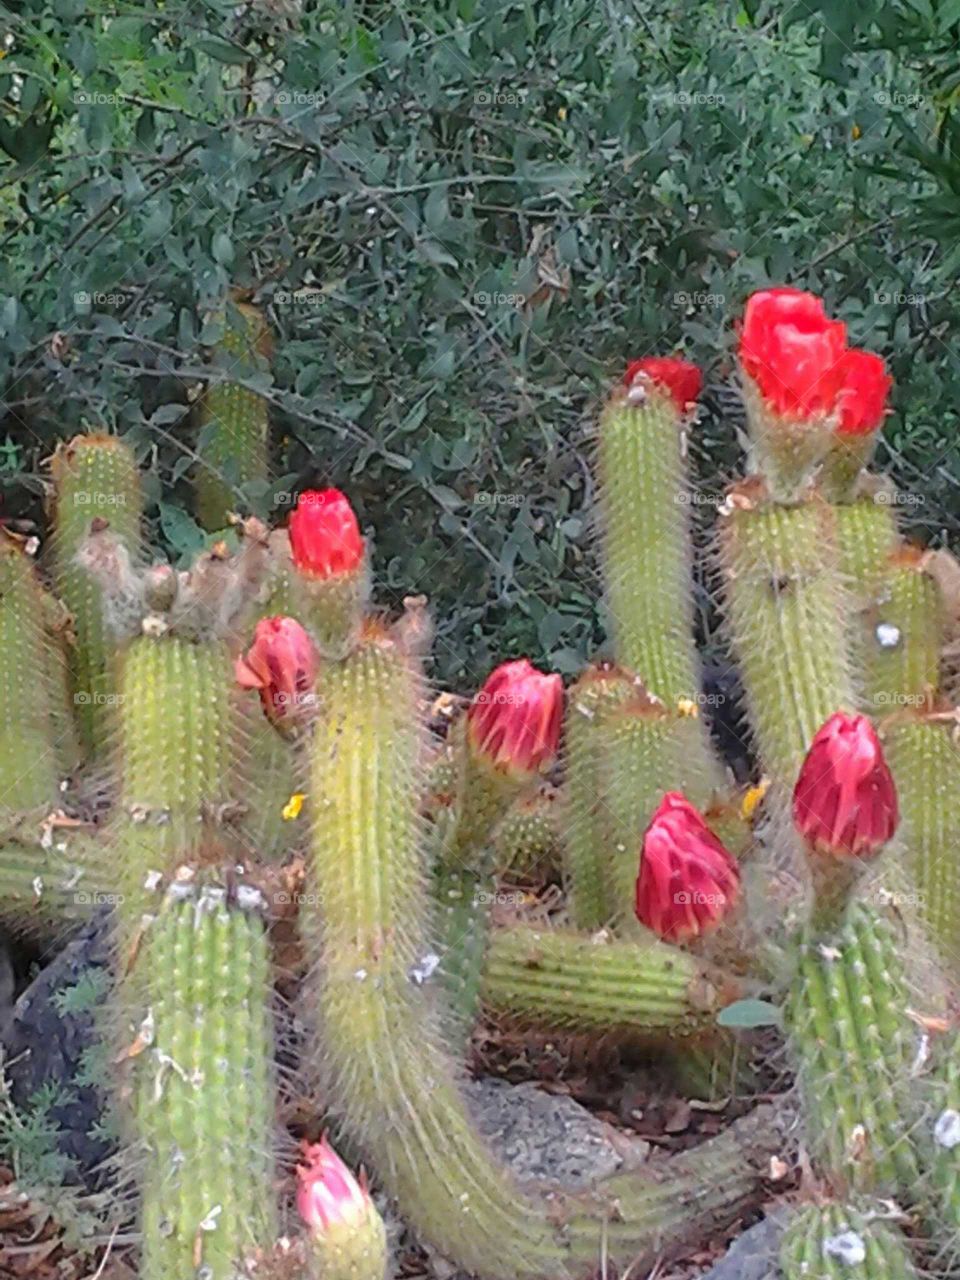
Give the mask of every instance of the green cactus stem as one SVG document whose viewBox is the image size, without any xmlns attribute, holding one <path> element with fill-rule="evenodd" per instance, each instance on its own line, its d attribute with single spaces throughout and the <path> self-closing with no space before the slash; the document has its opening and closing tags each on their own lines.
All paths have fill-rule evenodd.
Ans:
<svg viewBox="0 0 960 1280">
<path fill-rule="evenodd" d="M 238 826 L 242 840 L 253 856 L 264 862 L 280 861 L 294 844 L 302 843 L 308 826 L 308 801 L 302 744 L 298 736 L 282 733 L 264 716 L 259 699 L 254 693 L 245 697 L 242 711 L 244 748 L 242 764 L 243 779 L 239 793 L 243 811 Z"/>
<path fill-rule="evenodd" d="M 491 877 L 465 867 L 439 867 L 435 874 L 434 895 L 437 907 L 439 973 L 446 995 L 444 1024 L 448 1043 L 455 1049 L 463 1050 L 470 1036 L 479 1007 L 482 976 L 490 927 L 491 906 L 495 899 L 495 884 Z"/>
<path fill-rule="evenodd" d="M 711 1140 L 637 1173 L 619 1173 L 599 1183 L 593 1195 L 566 1202 L 558 1195 L 554 1214 L 558 1221 L 567 1219 L 565 1228 L 572 1259 L 594 1276 L 612 1261 L 626 1272 L 642 1276 L 708 1238 L 739 1214 L 769 1173 L 771 1159 L 790 1152 L 785 1131 L 789 1118 L 772 1105 L 760 1106 Z M 596 1220 L 598 1216 L 606 1218 L 599 1233 Z"/>
<path fill-rule="evenodd" d="M 236 1280 L 249 1256 L 272 1245 L 278 1235 L 274 1201 L 274 1083 L 272 1078 L 271 975 L 265 931 L 257 912 L 228 904 L 223 890 L 204 888 L 188 900 L 168 899 L 150 928 L 133 969 L 119 995 L 129 1020 L 126 1059 L 132 1075 L 133 1135 L 143 1153 L 141 1280 L 203 1276 L 211 1280 Z"/>
<path fill-rule="evenodd" d="M 84 921 L 100 909 L 116 902 L 114 870 L 102 842 L 85 833 L 50 829 L 50 839 L 40 843 L 20 843 L 12 841 L 0 845 L 0 922 L 13 936 L 46 943 L 57 939 L 74 924 Z"/>
<path fill-rule="evenodd" d="M 914 905 L 947 965 L 955 971 L 960 925 L 960 851 L 956 842 L 960 826 L 960 744 L 956 739 L 957 723 L 952 713 L 926 715 L 910 713 L 890 719 L 885 729 L 885 751 L 897 788 L 901 817 L 899 840 L 905 864 L 915 887 Z"/>
<path fill-rule="evenodd" d="M 687 472 L 687 426 L 670 395 L 651 392 L 639 403 L 633 402 L 630 392 L 617 391 L 604 411 L 599 427 L 598 476 L 601 499 L 603 572 L 616 661 L 640 676 L 649 690 L 671 708 L 697 702 L 700 688 L 699 663 L 694 639 L 693 602 L 690 579 L 693 560 L 689 528 L 690 490 Z M 689 748 L 696 753 L 694 769 L 711 775 L 717 768 L 707 726 L 699 721 Z"/>
<path fill-rule="evenodd" d="M 78 436 L 58 448 L 51 463 L 54 486 L 50 564 L 53 586 L 71 615 L 72 647 L 70 654 L 71 691 L 83 744 L 88 753 L 102 751 L 114 733 L 116 717 L 115 637 L 109 633 L 104 612 L 103 589 L 94 576 L 77 561 L 77 553 L 89 532 L 92 518 L 107 521 L 112 532 L 135 558 L 140 547 L 142 507 L 141 481 L 130 448 L 115 436 L 98 433 Z"/>
<path fill-rule="evenodd" d="M 925 570 L 925 552 L 900 542 L 888 487 L 877 485 L 875 493 L 834 509 L 841 571 L 857 609 L 851 617 L 850 636 L 851 655 L 864 709 L 878 715 L 901 706 L 918 706 L 926 702 L 937 689 L 940 650 L 945 640 L 944 608 L 938 585 Z"/>
<path fill-rule="evenodd" d="M 931 1210 L 928 1215 L 931 1232 L 938 1250 L 936 1274 L 953 1273 L 957 1260 L 960 1235 L 960 1039 L 953 1033 L 931 1079 L 932 1105 L 925 1123 L 923 1150 L 930 1177 Z"/>
<path fill-rule="evenodd" d="M 889 1216 L 889 1207 L 878 1203 L 874 1208 L 841 1204 L 811 1205 L 797 1211 L 789 1222 L 781 1244 L 779 1260 L 782 1280 L 918 1280 L 920 1273 L 915 1267 L 907 1241 L 893 1223 L 884 1219 Z"/>
<path fill-rule="evenodd" d="M 57 724 L 63 725 L 63 716 L 56 715 L 55 661 L 46 625 L 44 592 L 37 578 L 32 558 L 15 538 L 0 529 L 0 704 L 3 708 L 3 722 L 0 728 L 0 825 L 8 831 L 23 830 L 37 823 L 54 807 L 59 797 L 58 744 L 55 735 Z"/>
<path fill-rule="evenodd" d="M 320 1011 L 320 1055 L 330 1097 L 337 1097 L 345 1129 L 414 1228 L 461 1267 L 503 1280 L 563 1272 L 562 1257 L 542 1211 L 519 1192 L 479 1139 L 469 1119 L 447 1053 L 435 1035 L 423 985 L 425 966 L 435 954 L 429 938 L 429 896 L 424 890 L 427 871 L 419 838 L 420 685 L 409 658 L 371 625 L 360 645 L 342 664 L 325 666 L 318 686 L 325 710 L 315 729 L 311 793 L 315 824 L 311 868 L 320 901 L 316 914 L 304 913 L 301 926 L 314 945 L 317 962 L 311 987 Z"/>
<path fill-rule="evenodd" d="M 884 910 L 853 902 L 841 931 L 829 940 L 811 938 L 802 945 L 797 975 L 788 1002 L 786 1021 L 797 1072 L 810 1150 L 833 1185 L 858 1190 L 916 1195 L 918 1170 L 913 1138 L 917 1120 L 916 1087 L 909 1074 L 918 1043 L 917 1028 L 908 1016 L 909 1002 L 902 942 L 893 919 Z"/>
<path fill-rule="evenodd" d="M 121 663 L 118 762 L 121 792 L 110 831 L 123 850 L 118 872 L 126 900 L 125 920 L 134 922 L 162 887 L 162 878 L 190 859 L 236 811 L 238 797 L 235 793 L 243 759 L 242 725 L 228 653 L 221 644 L 196 644 L 174 636 L 140 637 L 126 648 Z"/>
<path fill-rule="evenodd" d="M 229 514 L 237 508 L 237 488 L 256 481 L 267 482 L 269 425 L 268 402 L 263 395 L 229 379 L 211 383 L 205 391 L 199 405 L 199 462 L 194 479 L 197 518 L 205 529 L 212 531 L 222 530 L 227 524 Z M 268 367 L 272 351 L 271 335 L 263 314 L 256 306 L 234 301 L 225 315 L 223 336 L 213 349 L 215 361 L 244 380 Z"/>
<path fill-rule="evenodd" d="M 736 487 L 728 497 L 721 546 L 726 585 L 728 621 L 740 667 L 755 740 L 765 773 L 782 792 L 791 792 L 812 737 L 828 717 L 841 708 L 852 708 L 855 700 L 846 651 L 848 600 L 839 571 L 832 510 L 815 497 L 788 509 L 769 502 L 759 481 L 751 480 Z"/>
<path fill-rule="evenodd" d="M 494 864 L 498 873 L 508 873 L 513 876 L 545 878 L 557 870 L 560 835 L 559 825 L 560 797 L 557 789 L 546 783 L 518 797 L 496 828 L 494 847 Z"/>
<path fill-rule="evenodd" d="M 569 690 L 565 726 L 566 760 L 563 814 L 562 818 L 564 875 L 572 924 L 583 930 L 598 930 L 610 920 L 609 886 L 607 870 L 609 851 L 609 812 L 600 780 L 606 769 L 608 724 L 613 710 L 637 695 L 642 687 L 637 677 L 609 664 L 589 668 Z"/>
<path fill-rule="evenodd" d="M 492 930 L 483 977 L 482 998 L 490 1013 L 546 1029 L 578 1033 L 609 1032 L 635 1038 L 690 1036 L 714 1026 L 719 1010 L 739 996 L 738 982 L 704 964 L 694 956 L 648 935 L 642 941 L 618 940 L 604 934 L 585 936 L 573 931 L 516 925 Z"/>
<path fill-rule="evenodd" d="M 755 1047 L 745 1035 L 714 1029 L 668 1054 L 664 1063 L 664 1073 L 672 1088 L 679 1089 L 685 1096 L 711 1102 L 750 1097 L 757 1093 L 760 1082 L 753 1051 Z"/>
</svg>

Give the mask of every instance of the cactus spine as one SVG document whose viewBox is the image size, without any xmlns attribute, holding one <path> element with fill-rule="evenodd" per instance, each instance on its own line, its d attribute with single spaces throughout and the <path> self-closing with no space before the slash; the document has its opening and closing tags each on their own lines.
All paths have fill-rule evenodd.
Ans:
<svg viewBox="0 0 960 1280">
<path fill-rule="evenodd" d="M 559 796 L 557 790 L 547 783 L 531 792 L 518 797 L 497 827 L 495 834 L 495 865 L 498 872 L 520 876 L 543 877 L 556 870 L 556 857 L 560 840 L 559 823 Z"/>
<path fill-rule="evenodd" d="M 253 481 L 267 481 L 267 447 L 269 432 L 268 402 L 264 396 L 233 381 L 226 380 L 214 383 L 207 388 L 200 402 L 201 460 L 194 478 L 197 516 L 201 524 L 212 532 L 226 527 L 228 514 L 236 507 L 236 489 Z M 224 335 L 214 349 L 215 357 L 233 372 L 245 377 L 266 367 L 273 350 L 270 332 L 260 309 L 245 303 L 234 302 L 226 313 Z"/>
<path fill-rule="evenodd" d="M 855 1190 L 916 1192 L 918 1169 L 914 1148 L 915 1096 L 908 1073 L 915 1054 L 915 1030 L 907 1015 L 908 1001 L 900 943 L 890 920 L 879 910 L 854 902 L 839 934 L 828 939 L 812 937 L 802 945 L 797 976 L 790 993 L 787 1022 L 797 1068 L 809 1144 L 825 1173 Z"/>
<path fill-rule="evenodd" d="M 51 573 L 55 589 L 71 615 L 73 639 L 70 661 L 73 702 L 84 747 L 88 753 L 102 750 L 114 731 L 116 698 L 115 641 L 106 628 L 101 584 L 75 559 L 94 518 L 108 521 L 112 532 L 133 556 L 139 551 L 142 502 L 140 479 L 131 450 L 120 439 L 102 433 L 79 436 L 58 448 L 51 464 L 55 493 L 51 547 Z"/>
<path fill-rule="evenodd" d="M 821 1206 L 811 1205 L 798 1211 L 788 1225 L 780 1250 L 780 1273 L 784 1280 L 849 1280 L 853 1275 L 875 1280 L 916 1280 L 919 1276 L 906 1241 L 896 1227 L 883 1219 L 883 1206 L 857 1208 L 850 1205 L 831 1204 Z"/>
<path fill-rule="evenodd" d="M 546 930 L 520 925 L 495 929 L 488 952 L 482 987 L 483 1000 L 491 1012 L 543 1028 L 579 1032 L 613 1031 L 636 1037 L 664 1035 L 686 1036 L 711 1028 L 721 1007 L 738 996 L 737 984 L 688 953 L 649 936 L 642 941 L 616 940 L 602 934 L 592 938 L 567 930 Z"/>
<path fill-rule="evenodd" d="M 253 1251 L 272 1247 L 277 1231 L 274 1204 L 272 1033 L 269 1011 L 271 977 L 266 937 L 258 915 L 227 904 L 223 890 L 206 888 L 193 900 L 168 900 L 154 924 L 121 996 L 132 1016 L 133 1131 L 144 1151 L 141 1280 L 169 1280 L 176 1276 L 203 1275 L 212 1280 L 234 1280 Z"/>
</svg>

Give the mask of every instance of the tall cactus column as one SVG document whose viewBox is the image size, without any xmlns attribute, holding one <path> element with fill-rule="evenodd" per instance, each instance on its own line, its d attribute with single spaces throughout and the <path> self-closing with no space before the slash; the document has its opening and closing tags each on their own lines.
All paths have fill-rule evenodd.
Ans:
<svg viewBox="0 0 960 1280">
<path fill-rule="evenodd" d="M 92 518 L 108 522 L 113 533 L 135 559 L 140 548 L 142 503 L 140 479 L 131 451 L 120 439 L 103 433 L 79 436 L 58 448 L 51 464 L 54 484 L 53 530 L 51 541 L 51 571 L 55 589 L 70 612 L 73 641 L 71 653 L 72 693 L 83 742 L 88 752 L 102 752 L 112 736 L 116 722 L 115 637 L 110 634 L 104 610 L 103 589 L 91 572 L 77 561 L 77 553 L 89 532 Z"/>
<path fill-rule="evenodd" d="M 237 502 L 236 487 L 255 481 L 266 482 L 268 474 L 267 450 L 269 433 L 268 402 L 264 396 L 227 377 L 209 385 L 200 402 L 200 461 L 194 479 L 198 520 L 210 532 L 223 529 Z M 224 334 L 213 350 L 214 358 L 236 377 L 245 379 L 267 367 L 272 353 L 272 338 L 262 312 L 256 307 L 244 302 L 232 302 L 223 318 Z"/>
<path fill-rule="evenodd" d="M 319 689 L 324 708 L 313 745 L 314 831 L 311 870 L 320 903 L 315 917 L 307 913 L 302 926 L 315 948 L 317 964 L 310 984 L 321 1019 L 317 1051 L 329 1091 L 342 1109 L 342 1123 L 414 1227 L 461 1266 L 487 1277 L 560 1276 L 564 1267 L 544 1215 L 518 1192 L 479 1139 L 466 1113 L 447 1052 L 438 1041 L 423 980 L 430 967 L 429 902 L 419 829 L 420 683 L 408 657 L 372 624 L 356 650 L 343 663 L 323 669 Z"/>
<path fill-rule="evenodd" d="M 669 708 L 699 706 L 700 674 L 694 635 L 691 573 L 693 560 L 689 532 L 690 497 L 686 436 L 702 380 L 698 369 L 684 360 L 650 358 L 633 362 L 604 411 L 599 425 L 598 470 L 602 524 L 602 564 L 616 660 L 641 678 L 649 691 Z M 706 726 L 700 722 L 687 748 L 694 753 L 694 768 L 714 786 L 721 787 L 724 778 L 711 746 Z"/>
<path fill-rule="evenodd" d="M 270 1250 L 278 1236 L 274 1188 L 275 1104 L 270 962 L 264 927 L 252 901 L 243 908 L 228 899 L 223 889 L 207 886 L 186 899 L 169 898 L 163 906 L 118 997 L 131 1024 L 127 1063 L 132 1075 L 132 1135 L 142 1152 L 142 1280 L 203 1275 L 208 1280 L 233 1280 L 258 1250 Z"/>
</svg>

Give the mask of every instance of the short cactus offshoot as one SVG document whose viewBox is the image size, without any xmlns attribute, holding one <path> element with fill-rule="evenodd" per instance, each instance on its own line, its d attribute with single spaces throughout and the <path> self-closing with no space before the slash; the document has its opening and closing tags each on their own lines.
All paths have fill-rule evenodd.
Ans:
<svg viewBox="0 0 960 1280">
<path fill-rule="evenodd" d="M 728 1053 L 749 1007 L 779 1005 L 801 1111 L 802 1139 L 821 1195 L 792 1219 L 780 1259 L 784 1276 L 913 1275 L 912 1249 L 876 1205 L 909 1207 L 928 1254 L 956 1258 L 954 1049 L 933 1043 L 956 977 L 955 714 L 938 688 L 943 604 L 921 553 L 902 545 L 879 481 L 866 473 L 890 388 L 883 361 L 854 347 L 817 297 L 777 288 L 749 300 L 738 344 L 752 441 L 751 472 L 731 487 L 718 522 L 726 615 L 764 780 L 747 794 L 765 799 L 752 831 L 701 719 L 691 600 L 686 462 L 700 373 L 677 357 L 635 361 L 602 414 L 598 443 L 603 568 L 615 659 L 594 664 L 569 687 L 521 657 L 498 666 L 445 736 L 427 737 L 420 620 L 371 616 L 369 554 L 350 500 L 335 488 L 303 491 L 284 531 L 242 520 L 235 554 L 218 542 L 185 572 L 148 563 L 139 542 L 137 480 L 124 444 L 98 434 L 70 442 L 54 462 L 56 532 L 44 561 L 70 621 L 63 630 L 27 547 L 5 531 L 0 539 L 0 668 L 8 736 L 0 741 L 0 913 L 5 921 L 27 913 L 51 932 L 84 912 L 80 897 L 113 892 L 118 979 L 111 1001 L 115 1064 L 138 1175 L 143 1276 L 230 1279 L 243 1274 L 380 1280 L 390 1267 L 385 1229 L 366 1182 L 321 1141 L 280 1142 L 270 925 L 295 926 L 307 957 L 298 997 L 306 1035 L 297 1084 L 318 1110 L 306 1132 L 329 1130 L 426 1244 L 481 1280 L 585 1280 L 605 1267 L 652 1267 L 735 1220 L 789 1146 L 775 1109 L 760 1106 L 702 1145 L 582 1189 L 518 1185 L 475 1127 L 459 1075 L 476 1021 L 632 1046 L 695 1069 L 715 1044 Z M 111 763 L 112 807 L 98 830 L 59 839 L 72 717 L 78 716 L 87 758 Z M 216 409 L 213 385 L 204 404 L 210 477 L 224 471 L 214 436 L 229 420 L 246 434 L 255 468 L 233 478 L 255 490 L 266 411 L 248 387 Z M 89 715 L 68 698 L 52 657 L 66 640 L 74 684 L 116 697 L 111 716 Z M 129 498 L 112 513 L 78 513 L 84 487 Z M 204 523 L 222 526 L 234 494 L 206 486 Z M 775 923 L 750 911 L 765 895 L 784 909 Z M 507 897 L 497 872 L 535 887 Z"/>
</svg>

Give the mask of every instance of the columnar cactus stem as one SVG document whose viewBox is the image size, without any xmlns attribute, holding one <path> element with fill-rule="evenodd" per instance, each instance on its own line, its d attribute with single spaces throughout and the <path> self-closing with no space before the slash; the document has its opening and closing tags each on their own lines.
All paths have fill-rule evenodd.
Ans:
<svg viewBox="0 0 960 1280">
<path fill-rule="evenodd" d="M 115 436 L 97 433 L 78 436 L 57 449 L 52 462 L 54 497 L 51 544 L 51 574 L 55 590 L 70 612 L 73 643 L 70 658 L 72 694 L 83 743 L 88 752 L 102 751 L 111 738 L 116 722 L 115 638 L 109 634 L 104 613 L 103 589 L 94 576 L 75 559 L 94 518 L 109 522 L 110 529 L 134 557 L 140 548 L 142 496 L 139 474 L 130 448 Z"/>
<path fill-rule="evenodd" d="M 54 834 L 49 846 L 11 842 L 0 844 L 0 922 L 12 935 L 49 943 L 76 922 L 84 921 L 103 907 L 115 903 L 115 872 L 108 854 L 99 841 L 84 833 Z"/>
<path fill-rule="evenodd" d="M 4 710 L 0 731 L 0 825 L 12 830 L 36 822 L 54 807 L 59 795 L 58 744 L 54 733 L 58 719 L 62 727 L 64 718 L 56 716 L 55 699 L 62 690 L 55 687 L 53 664 L 57 661 L 46 626 L 44 592 L 37 579 L 33 561 L 17 540 L 0 529 L 0 705 Z"/>
<path fill-rule="evenodd" d="M 201 845 L 233 810 L 242 752 L 239 705 L 232 692 L 232 670 L 226 650 L 218 643 L 197 644 L 169 635 L 156 638 L 144 636 L 132 642 L 123 654 L 120 679 L 120 726 L 119 747 L 120 795 L 112 826 L 113 835 L 123 848 L 120 876 L 129 904 L 123 918 L 136 919 L 135 904 L 153 900 L 147 882 L 172 871 L 179 862 L 188 862 Z"/>
<path fill-rule="evenodd" d="M 738 983 L 690 954 L 647 935 L 641 940 L 616 940 L 604 935 L 589 937 L 567 930 L 538 929 L 524 924 L 495 929 L 491 937 L 483 976 L 482 999 L 492 1013 L 545 1029 L 575 1032 L 613 1032 L 626 1037 L 689 1036 L 711 1028 L 720 1009 L 739 996 Z"/>
<path fill-rule="evenodd" d="M 909 1019 L 903 948 L 891 921 L 878 909 L 854 902 L 840 933 L 831 939 L 812 939 L 802 945 L 798 973 L 790 996 L 787 1023 L 797 1069 L 809 1145 L 824 1174 L 837 1184 L 858 1190 L 916 1194 L 918 1171 L 914 1142 L 917 1119 L 916 1089 L 908 1074 L 916 1051 L 917 1029 Z"/>
<path fill-rule="evenodd" d="M 495 834 L 495 865 L 498 872 L 516 875 L 542 877 L 555 870 L 560 836 L 559 810 L 561 801 L 558 792 L 548 784 L 518 797 L 500 823 Z"/>
<path fill-rule="evenodd" d="M 206 888 L 193 900 L 168 900 L 149 931 L 134 968 L 120 990 L 132 1040 L 127 1052 L 133 1074 L 133 1132 L 145 1155 L 142 1182 L 142 1280 L 169 1280 L 173 1277 L 202 1275 L 212 1280 L 235 1280 L 248 1256 L 273 1245 L 277 1231 L 274 1198 L 274 1101 L 270 1007 L 271 977 L 265 929 L 256 914 L 228 904 L 223 890 Z"/>
<path fill-rule="evenodd" d="M 608 728 L 613 710 L 635 696 L 641 687 L 637 678 L 616 667 L 602 665 L 589 668 L 569 691 L 565 726 L 566 762 L 566 780 L 564 789 L 563 842 L 564 870 L 571 920 L 579 929 L 596 930 L 610 921 L 609 886 L 606 867 L 610 854 L 608 809 L 602 786 L 602 773 L 606 766 Z"/>
<path fill-rule="evenodd" d="M 338 1099 L 344 1127 L 415 1228 L 462 1267 L 504 1280 L 564 1272 L 562 1258 L 542 1211 L 517 1190 L 476 1135 L 457 1087 L 452 1065 L 435 1032 L 422 986 L 425 962 L 432 952 L 428 926 L 429 901 L 418 814 L 422 750 L 419 681 L 410 661 L 388 637 L 370 627 L 357 649 L 340 664 L 323 668 L 319 688 L 324 708 L 313 745 L 312 797 L 315 821 L 311 868 L 321 901 L 315 916 L 306 912 L 301 926 L 315 945 L 317 964 L 312 982 L 321 1020 L 319 1052 L 332 1098 Z"/>
<path fill-rule="evenodd" d="M 194 478 L 197 518 L 211 532 L 226 527 L 229 513 L 237 507 L 236 487 L 255 481 L 266 482 L 268 473 L 267 454 L 269 431 L 268 403 L 264 396 L 230 380 L 213 382 L 204 392 L 199 409 L 200 438 L 199 449 L 200 461 Z M 262 313 L 257 307 L 235 301 L 224 317 L 225 329 L 213 353 L 232 371 L 242 378 L 267 367 L 272 351 L 271 334 Z"/>
<path fill-rule="evenodd" d="M 439 971 L 447 997 L 445 1024 L 446 1037 L 452 1048 L 462 1048 L 468 1040 L 479 1006 L 481 981 L 490 927 L 490 918 L 494 889 L 494 880 L 471 867 L 439 867 L 436 873 L 434 892 L 437 907 Z M 428 959 L 427 968 L 433 963 Z"/>
<path fill-rule="evenodd" d="M 839 574 L 832 511 L 817 498 L 787 509 L 769 503 L 758 481 L 746 481 L 731 492 L 722 531 L 722 555 L 726 580 L 729 623 L 740 665 L 755 738 L 765 772 L 782 789 L 792 789 L 802 760 L 815 732 L 836 709 L 855 705 L 846 651 L 847 597 Z"/>
<path fill-rule="evenodd" d="M 901 817 L 900 839 L 905 863 L 915 884 L 915 910 L 924 922 L 944 961 L 952 968 L 956 965 L 960 923 L 960 887 L 957 875 L 957 833 L 960 828 L 960 745 L 956 739 L 956 722 L 939 715 L 909 714 L 891 719 L 886 730 L 886 754 L 897 785 Z"/>
<path fill-rule="evenodd" d="M 919 1275 L 906 1240 L 891 1222 L 883 1219 L 889 1208 L 878 1203 L 875 1207 L 843 1204 L 811 1205 L 797 1211 L 788 1226 L 781 1245 L 779 1274 L 786 1280 L 849 1280 L 853 1277 L 875 1280 L 918 1280 Z"/>
</svg>

